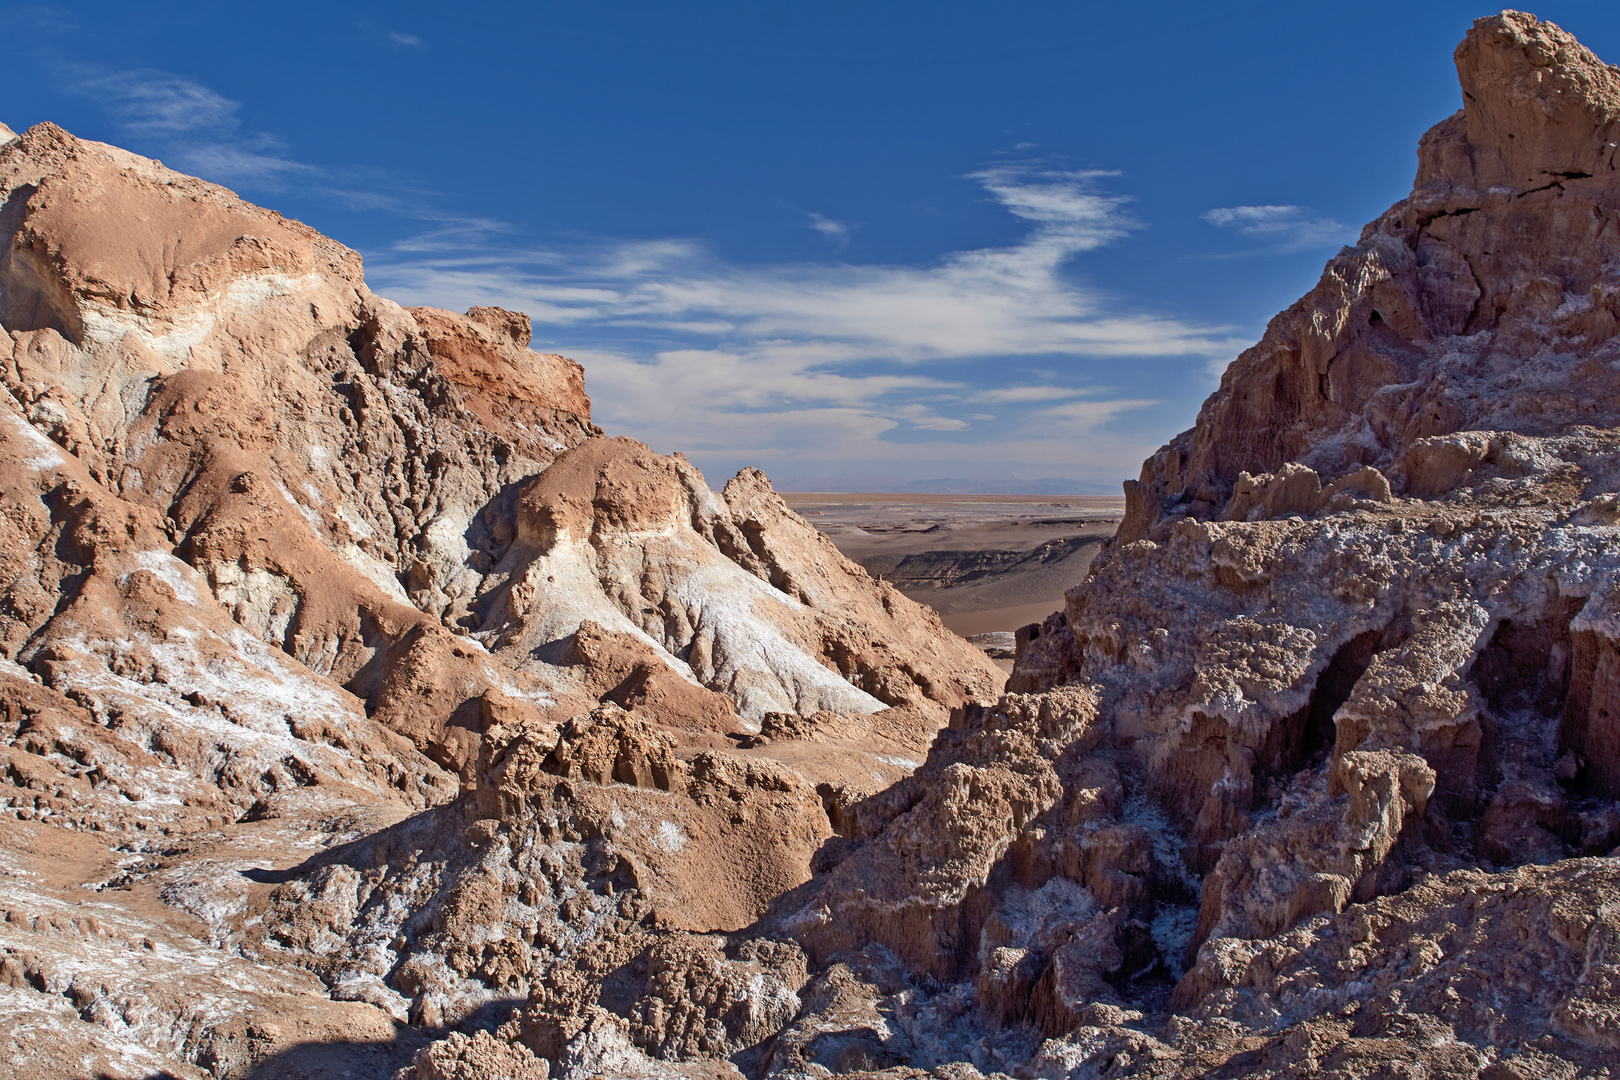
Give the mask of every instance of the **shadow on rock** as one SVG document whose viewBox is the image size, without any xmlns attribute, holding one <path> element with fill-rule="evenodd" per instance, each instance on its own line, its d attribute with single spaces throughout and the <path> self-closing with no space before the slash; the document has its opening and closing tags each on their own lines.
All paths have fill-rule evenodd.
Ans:
<svg viewBox="0 0 1620 1080">
<path fill-rule="evenodd" d="M 298 1042 L 261 1061 L 245 1075 L 248 1080 L 388 1080 L 399 1070 L 410 1066 L 416 1052 L 436 1039 L 445 1037 L 443 1031 L 426 1031 L 399 1024 L 395 1039 L 388 1041 Z"/>
</svg>

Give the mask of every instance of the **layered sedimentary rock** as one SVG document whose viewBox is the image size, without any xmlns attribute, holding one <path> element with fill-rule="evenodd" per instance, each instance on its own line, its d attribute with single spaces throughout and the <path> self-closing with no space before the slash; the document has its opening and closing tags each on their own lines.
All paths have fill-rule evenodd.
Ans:
<svg viewBox="0 0 1620 1080">
<path fill-rule="evenodd" d="M 0 141 L 1 341 L 0 731 L 7 752 L 0 929 L 0 1055 L 22 1076 L 747 1077 L 1450 1076 L 1610 1076 L 1620 1047 L 1620 239 L 1620 77 L 1555 26 L 1512 12 L 1478 22 L 1456 52 L 1465 108 L 1423 137 L 1416 185 L 1231 367 L 1197 419 L 1127 484 L 1130 514 L 1060 613 L 1023 631 L 1011 684 L 924 611 L 845 561 L 748 469 L 714 493 L 689 462 L 595 430 L 578 365 L 531 350 L 528 320 L 500 309 L 405 310 L 369 293 L 347 249 L 211 186 L 45 125 Z"/>
<path fill-rule="evenodd" d="M 1010 696 L 959 715 L 914 775 L 839 810 L 813 879 L 780 897 L 760 923 L 728 937 L 730 950 L 764 941 L 796 945 L 806 958 L 771 970 L 800 1002 L 794 1021 L 753 1045 L 679 1050 L 640 1029 L 604 962 L 584 984 L 600 1013 L 551 1035 L 559 999 L 541 992 L 499 1033 L 566 1070 L 635 1073 L 625 1042 L 650 1059 L 721 1057 L 746 1075 L 1041 1076 L 1279 1074 L 1603 1075 L 1620 1044 L 1612 941 L 1620 887 L 1620 820 L 1611 779 L 1612 577 L 1619 566 L 1615 322 L 1605 314 L 1620 177 L 1600 154 L 1620 105 L 1620 78 L 1555 27 L 1511 13 L 1479 23 L 1457 53 L 1466 109 L 1424 138 L 1417 188 L 1329 265 L 1321 285 L 1232 366 L 1195 426 L 1148 462 L 1119 535 L 1059 615 L 1025 632 Z"/>
<path fill-rule="evenodd" d="M 44 124 L 0 141 L 0 711 L 9 887 L 0 893 L 0 994 L 8 995 L 5 1056 L 18 1075 L 241 1075 L 261 1061 L 278 1076 L 316 1067 L 323 1044 L 345 1067 L 390 1073 L 427 1040 L 397 1036 L 396 1023 L 457 1024 L 526 989 L 557 957 L 641 923 L 702 932 L 740 928 L 804 879 L 837 810 L 913 769 L 953 708 L 993 699 L 1004 677 L 934 617 L 843 559 L 751 470 L 714 493 L 694 467 L 594 427 L 579 365 L 532 349 L 528 318 L 496 308 L 406 310 L 366 289 L 358 255 L 304 226 L 151 161 Z M 488 1035 L 425 1054 L 428 1075 L 458 1075 L 456 1061 L 534 1062 L 487 1045 Z M 75 854 L 51 859 L 58 833 Z"/>
</svg>

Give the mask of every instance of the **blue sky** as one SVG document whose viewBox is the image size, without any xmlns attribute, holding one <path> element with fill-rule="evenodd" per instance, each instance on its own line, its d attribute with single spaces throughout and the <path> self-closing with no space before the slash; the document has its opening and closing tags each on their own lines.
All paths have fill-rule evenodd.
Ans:
<svg viewBox="0 0 1620 1080">
<path fill-rule="evenodd" d="M 1268 318 L 1311 287 L 1328 257 L 1410 187 L 1418 135 L 1461 104 L 1450 54 L 1484 4 L 1416 3 L 764 2 L 520 3 L 0 5 L 9 43 L 0 119 L 17 129 L 47 119 L 232 187 L 363 252 L 373 289 L 405 303 L 456 308 L 491 302 L 530 313 L 537 347 L 582 360 L 599 423 L 692 458 L 717 486 L 743 464 L 762 467 L 782 489 L 878 490 L 943 476 L 1005 486 L 1062 477 L 1077 491 L 1115 492 L 1156 446 L 1191 423 L 1225 363 L 1258 338 Z M 1620 62 L 1620 7 L 1610 1 L 1543 3 L 1535 13 L 1564 25 L 1604 58 Z"/>
</svg>

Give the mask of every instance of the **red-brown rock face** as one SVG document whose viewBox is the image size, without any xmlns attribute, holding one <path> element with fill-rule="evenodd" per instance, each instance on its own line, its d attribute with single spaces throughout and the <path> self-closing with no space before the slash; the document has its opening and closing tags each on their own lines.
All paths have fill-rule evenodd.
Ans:
<svg viewBox="0 0 1620 1080">
<path fill-rule="evenodd" d="M 0 851 L 34 885 L 0 893 L 0 992 L 24 995 L 1 1026 L 39 1077 L 75 1070 L 236 1074 L 303 1041 L 333 1042 L 412 1018 L 433 1025 L 470 1018 L 494 996 L 526 993 L 548 958 L 631 933 L 622 916 L 651 912 L 664 928 L 735 931 L 805 879 L 835 810 L 913 769 L 953 707 L 994 699 L 1002 674 L 931 615 L 843 559 L 749 470 L 718 496 L 686 461 L 599 436 L 578 363 L 532 349 L 529 319 L 498 308 L 407 310 L 367 290 L 356 254 L 300 224 L 140 157 L 43 125 L 0 137 L 0 743 Z M 70 947 L 35 940 L 71 924 L 85 883 L 138 898 L 99 907 L 102 928 Z M 462 1055 L 545 1071 L 532 1055 L 491 1051 L 485 1038 L 423 1056 L 418 1067 L 450 1076 Z M 294 865 L 336 841 L 372 834 L 369 844 L 297 876 L 252 868 Z M 42 854 L 62 831 L 102 837 L 56 868 Z M 216 947 L 234 955 L 216 978 L 186 950 Z M 377 905 L 402 932 L 376 950 Z M 511 863 L 465 858 L 497 841 Z M 644 896 L 624 910 L 591 890 Z M 136 967 L 111 961 L 133 947 L 153 954 Z M 420 1040 L 404 1039 L 390 1061 L 403 1066 Z M 425 838 L 399 861 L 398 834 Z"/>
<path fill-rule="evenodd" d="M 1092 688 L 1146 794 L 1179 826 L 1184 869 L 1201 876 L 1191 964 L 1172 1001 L 1189 1015 L 1253 1023 L 1261 1000 L 1308 1032 L 1328 1006 L 1285 1004 L 1298 985 L 1270 965 L 1285 938 L 1326 961 L 1337 918 L 1379 921 L 1395 911 L 1413 956 L 1426 949 L 1413 912 L 1480 885 L 1463 868 L 1547 864 L 1592 882 L 1600 909 L 1620 883 L 1607 856 L 1620 838 L 1612 700 L 1618 668 L 1609 602 L 1620 565 L 1620 320 L 1620 174 L 1613 159 L 1620 114 L 1620 76 L 1556 27 L 1511 11 L 1477 23 L 1455 54 L 1465 108 L 1423 136 L 1415 188 L 1329 263 L 1318 287 L 1272 322 L 1261 342 L 1234 361 L 1192 428 L 1160 450 L 1126 486 L 1130 510 L 1114 542 L 1058 614 L 1030 633 L 1010 686 L 1032 692 L 1065 683 Z M 1526 988 L 1535 1005 L 1519 1021 L 1573 1062 L 1608 1052 L 1620 1030 L 1561 1018 L 1550 983 Z M 1445 1030 L 1476 1046 L 1498 1045 L 1475 1013 L 1431 1004 Z M 1405 967 L 1377 984 L 1421 998 L 1419 968 Z M 1386 1056 L 1453 1067 L 1393 1044 Z M 1339 1038 L 1364 1035 L 1394 1020 L 1358 1021 Z M 1316 985 L 1337 994 L 1356 964 L 1338 960 L 1343 976 Z M 1380 1000 L 1381 1017 L 1403 1008 Z"/>
<path fill-rule="evenodd" d="M 594 429 L 577 364 L 530 350 L 528 320 L 501 309 L 405 310 L 368 292 L 352 252 L 213 187 L 45 126 L 0 141 L 0 374 L 0 740 L 7 758 L 0 794 L 0 1026 L 20 1075 L 488 1077 L 819 1077 L 1606 1076 L 1620 1051 L 1620 241 L 1620 78 L 1557 28 L 1512 11 L 1477 23 L 1457 53 L 1465 109 L 1424 136 L 1415 191 L 1374 223 L 1228 372 L 1196 423 L 1145 465 L 1118 536 L 1059 614 L 1023 632 L 1012 688 L 932 617 L 846 561 L 749 469 L 715 493 L 688 461 Z M 108 232 L 109 213 L 145 215 L 126 235 Z"/>
<path fill-rule="evenodd" d="M 1552 24 L 1511 13 L 1474 28 L 1456 52 L 1465 108 L 1423 136 L 1414 192 L 1364 229 L 1360 242 L 1330 262 L 1318 287 L 1271 323 L 1262 341 L 1233 362 L 1191 431 L 1181 434 L 1145 465 L 1139 486 L 1128 486 L 1135 514 L 1122 540 L 1136 539 L 1164 515 L 1182 512 L 1200 519 L 1246 517 L 1252 504 L 1233 505 L 1245 471 L 1257 478 L 1295 462 L 1313 469 L 1324 488 L 1370 465 L 1424 499 L 1458 476 L 1435 477 L 1432 451 L 1404 456 L 1418 440 L 1464 430 L 1504 430 L 1545 435 L 1582 424 L 1613 427 L 1617 386 L 1604 349 L 1620 328 L 1620 284 L 1613 267 L 1620 253 L 1614 144 L 1620 130 L 1620 76 Z M 1312 512 L 1331 502 L 1332 494 L 1290 503 L 1285 512 Z"/>
</svg>

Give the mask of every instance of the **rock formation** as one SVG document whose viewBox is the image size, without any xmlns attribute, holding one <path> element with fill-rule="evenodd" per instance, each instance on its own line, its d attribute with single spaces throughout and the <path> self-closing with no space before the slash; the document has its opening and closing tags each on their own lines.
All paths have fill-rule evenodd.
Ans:
<svg viewBox="0 0 1620 1080">
<path fill-rule="evenodd" d="M 44 124 L 0 144 L 0 694 L 8 889 L 0 892 L 0 990 L 16 1075 L 241 1075 L 261 1061 L 289 1075 L 324 1055 L 390 1074 L 425 1039 L 395 1036 L 396 1020 L 438 1027 L 526 989 L 554 952 L 589 941 L 582 918 L 615 940 L 647 914 L 661 927 L 733 931 L 805 878 L 834 812 L 913 769 L 953 708 L 993 699 L 1005 677 L 930 614 L 844 560 L 750 469 L 715 494 L 692 466 L 594 428 L 578 364 L 531 350 L 528 319 L 496 308 L 406 310 L 368 291 L 353 251 L 220 188 Z M 423 1052 L 426 1075 L 456 1075 L 456 1061 L 507 1061 L 485 1035 Z"/>
<path fill-rule="evenodd" d="M 1478 21 L 1456 53 L 1465 107 L 1423 137 L 1414 193 L 1378 218 L 1228 371 L 1197 419 L 1126 484 L 1130 513 L 1061 612 L 1020 632 L 1011 683 L 930 615 L 842 558 L 748 469 L 715 493 L 689 463 L 595 429 L 577 364 L 531 351 L 528 320 L 495 308 L 405 310 L 368 292 L 353 252 L 227 192 L 47 125 L 0 137 L 0 371 L 0 733 L 7 757 L 0 818 L 0 1053 L 17 1076 L 748 1077 L 1456 1076 L 1611 1076 L 1620 1054 L 1620 178 L 1620 77 L 1555 26 L 1513 11 Z"/>
</svg>

